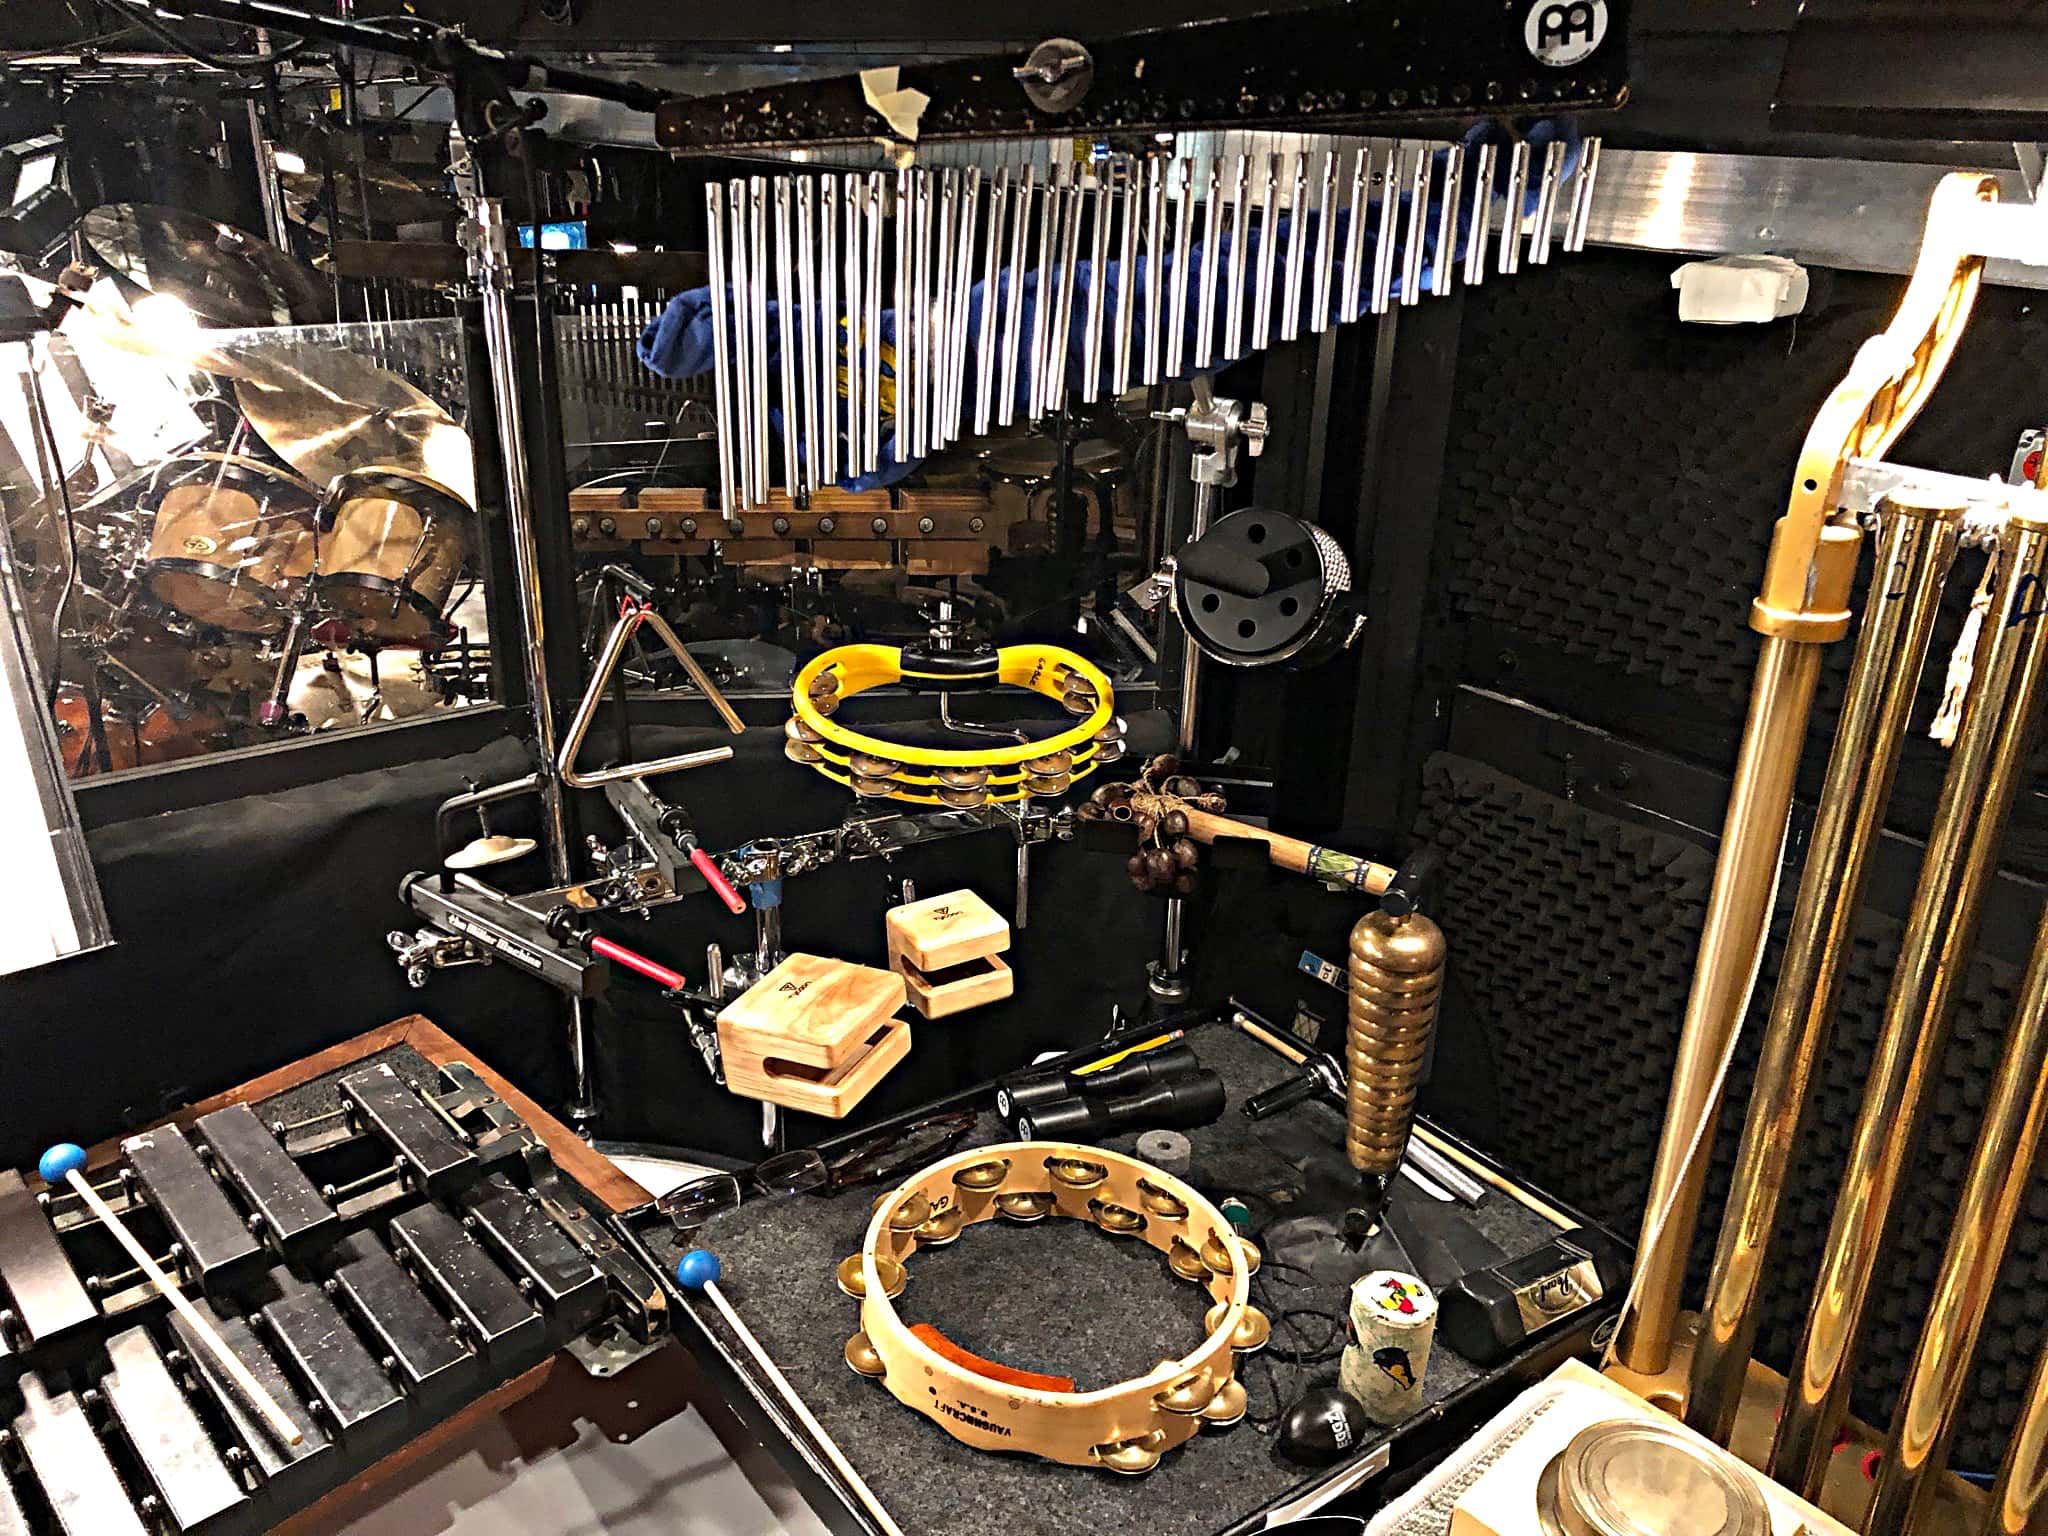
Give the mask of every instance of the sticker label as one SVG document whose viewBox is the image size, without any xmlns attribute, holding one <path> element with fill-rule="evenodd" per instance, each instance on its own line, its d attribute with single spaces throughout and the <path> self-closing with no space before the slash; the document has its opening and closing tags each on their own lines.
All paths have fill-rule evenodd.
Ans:
<svg viewBox="0 0 2048 1536">
<path fill-rule="evenodd" d="M 1599 49 L 1607 34 L 1609 22 L 1607 0 L 1538 0 L 1529 11 L 1525 25 L 1525 42 L 1531 55 L 1546 66 L 1563 68 L 1579 64 Z"/>
</svg>

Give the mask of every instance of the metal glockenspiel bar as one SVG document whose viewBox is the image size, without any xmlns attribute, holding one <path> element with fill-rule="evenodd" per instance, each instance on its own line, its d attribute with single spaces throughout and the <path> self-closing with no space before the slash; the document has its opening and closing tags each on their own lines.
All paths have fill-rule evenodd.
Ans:
<svg viewBox="0 0 2048 1536">
<path fill-rule="evenodd" d="M 1011 168 L 1001 166 L 990 190 L 985 234 L 978 336 L 976 342 L 974 434 L 978 437 L 989 433 L 993 401 L 993 365 L 998 301 L 1001 295 L 1001 267 L 1004 235 L 1011 194 Z"/>
<path fill-rule="evenodd" d="M 1428 201 L 1433 153 L 1427 145 L 1418 145 L 1408 175 L 1405 233 L 1402 261 L 1400 302 L 1405 308 L 1419 304 L 1422 294 L 1421 278 L 1424 261 L 1428 223 Z"/>
<path fill-rule="evenodd" d="M 1464 148 L 1454 143 L 1443 153 L 1441 189 L 1433 252 L 1430 259 L 1430 290 L 1434 296 L 1442 297 L 1451 294 L 1456 268 L 1456 250 L 1458 235 L 1458 217 L 1462 194 L 1464 167 Z"/>
<path fill-rule="evenodd" d="M 1107 311 L 1104 269 L 1108 258 L 1111 208 L 1111 192 L 1105 175 L 1100 176 L 1083 201 L 1090 210 L 1090 260 L 1084 329 L 1082 398 L 1085 403 L 1094 403 L 1099 397 Z"/>
<path fill-rule="evenodd" d="M 1546 147 L 1529 250 L 1529 260 L 1536 265 L 1548 264 L 1553 240 L 1553 228 L 1560 183 L 1562 179 L 1567 147 L 1563 140 L 1555 139 Z"/>
<path fill-rule="evenodd" d="M 1498 270 L 1503 275 L 1513 275 L 1520 270 L 1520 237 L 1525 214 L 1524 207 L 1531 149 L 1525 140 L 1513 145 L 1506 186 L 1500 238 Z"/>
<path fill-rule="evenodd" d="M 1300 333 L 1300 309 L 1306 271 L 1306 255 L 1308 235 L 1308 161 L 1305 153 L 1296 151 L 1291 159 L 1290 200 L 1287 213 L 1288 237 L 1279 331 L 1282 341 L 1293 341 Z"/>
<path fill-rule="evenodd" d="M 818 248 L 819 270 L 819 310 L 815 321 L 820 343 L 820 488 L 840 479 L 840 402 L 841 334 L 838 285 L 837 230 L 839 215 L 839 183 L 829 175 L 820 181 Z"/>
<path fill-rule="evenodd" d="M 1014 420 L 1019 359 L 1025 355 L 1029 341 L 1022 328 L 1024 275 L 1035 183 L 1035 167 L 1027 164 L 1011 193 L 1009 271 L 1006 284 L 999 391 L 996 409 L 996 424 L 1008 427 Z"/>
<path fill-rule="evenodd" d="M 1464 277 L 1468 286 L 1480 285 L 1486 278 L 1490 253 L 1493 183 L 1497 161 L 1497 145 L 1490 143 L 1479 145 L 1471 176 L 1471 204 L 1465 239 Z"/>
<path fill-rule="evenodd" d="M 776 178 L 773 196 L 774 206 L 775 261 L 781 413 L 785 492 L 793 501 L 802 495 L 806 487 L 802 471 L 799 438 L 800 397 L 797 390 L 796 348 L 788 344 L 792 316 L 797 312 L 794 300 L 791 213 L 791 185 L 788 178 Z"/>
</svg>

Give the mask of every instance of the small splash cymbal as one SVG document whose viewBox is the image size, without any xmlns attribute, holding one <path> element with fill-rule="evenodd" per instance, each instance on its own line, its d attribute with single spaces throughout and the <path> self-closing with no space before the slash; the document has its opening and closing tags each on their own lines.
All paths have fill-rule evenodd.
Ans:
<svg viewBox="0 0 2048 1536">
<path fill-rule="evenodd" d="M 515 860 L 535 851 L 538 845 L 535 839 L 512 837 L 500 833 L 477 838 L 452 854 L 444 861 L 446 867 L 457 870 L 467 870 L 486 867 Z"/>
</svg>

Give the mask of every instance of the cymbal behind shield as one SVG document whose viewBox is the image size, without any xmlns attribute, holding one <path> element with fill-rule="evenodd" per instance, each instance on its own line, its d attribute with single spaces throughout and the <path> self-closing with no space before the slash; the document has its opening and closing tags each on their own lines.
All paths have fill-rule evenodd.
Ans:
<svg viewBox="0 0 2048 1536">
<path fill-rule="evenodd" d="M 329 317 L 327 296 L 311 272 L 292 256 L 254 235 L 185 210 L 151 203 L 106 204 L 84 215 L 84 239 L 98 258 L 143 289 L 177 298 L 201 319 L 215 325 L 239 328 L 320 321 Z"/>
</svg>

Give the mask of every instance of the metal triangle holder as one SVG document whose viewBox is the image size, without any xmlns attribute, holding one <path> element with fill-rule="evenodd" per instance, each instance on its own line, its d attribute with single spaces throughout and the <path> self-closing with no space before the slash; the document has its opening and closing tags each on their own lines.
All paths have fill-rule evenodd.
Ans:
<svg viewBox="0 0 2048 1536">
<path fill-rule="evenodd" d="M 1452 292 L 1459 273 L 1469 287 L 1584 248 L 1599 164 L 1600 139 L 1536 145 L 1413 143 L 1101 163 L 1101 167 L 929 167 L 738 177 L 706 186 L 720 508 L 729 520 L 775 499 L 801 506 L 820 488 L 857 481 L 987 432 L 1131 389 L 1201 373 L 1248 354 Z"/>
</svg>

